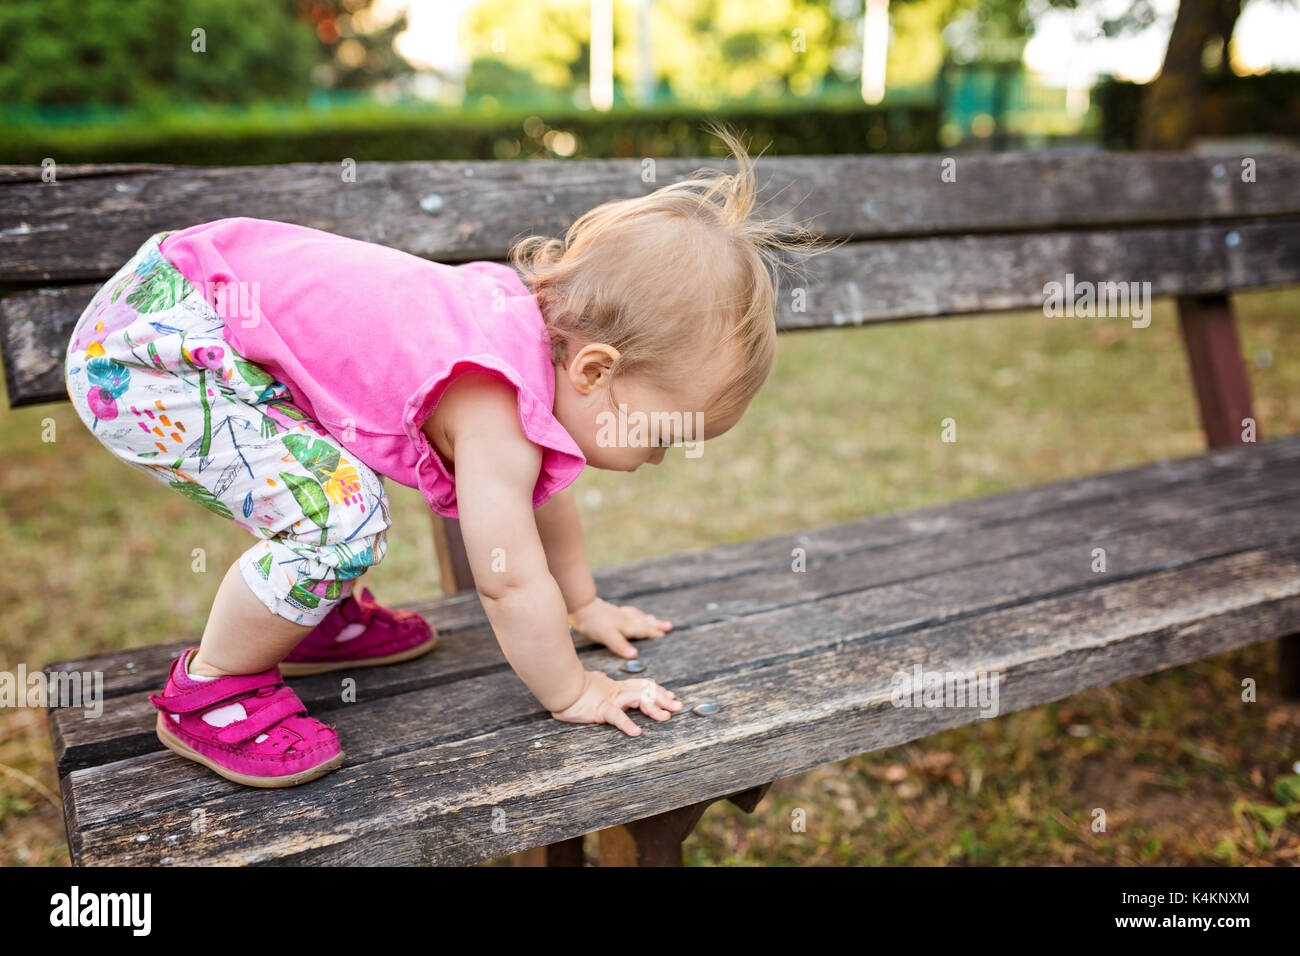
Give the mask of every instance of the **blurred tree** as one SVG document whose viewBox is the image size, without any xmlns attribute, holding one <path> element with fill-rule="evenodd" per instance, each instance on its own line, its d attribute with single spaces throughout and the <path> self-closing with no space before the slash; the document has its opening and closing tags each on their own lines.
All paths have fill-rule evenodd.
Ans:
<svg viewBox="0 0 1300 956">
<path fill-rule="evenodd" d="M 1203 81 L 1207 73 L 1229 73 L 1229 44 L 1246 0 L 1180 0 L 1160 72 L 1144 91 L 1138 125 L 1138 147 L 1144 149 L 1177 149 L 1185 147 L 1196 133 L 1202 108 Z M 1152 25 L 1158 19 L 1151 0 L 1133 0 L 1120 7 L 1106 0 L 992 0 L 981 20 L 993 29 L 993 35 L 1013 36 L 1018 32 L 1027 37 L 1034 30 L 1030 6 L 1036 14 L 1047 8 L 1083 11 L 1094 16 L 1098 36 L 1111 37 L 1138 32 Z M 967 6 L 966 0 L 951 0 L 954 10 Z M 960 43 L 960 35 L 953 34 L 954 47 Z"/>
<path fill-rule="evenodd" d="M 1160 72 L 1143 92 L 1138 123 L 1137 145 L 1141 149 L 1160 150 L 1185 148 L 1196 134 L 1202 109 L 1205 76 L 1230 73 L 1229 48 L 1234 30 L 1247 0 L 1180 0 Z M 1133 0 L 1117 10 L 1102 0 L 1047 0 L 1054 7 L 1072 9 L 1091 9 L 1097 17 L 1100 33 L 1106 37 L 1135 32 L 1153 24 L 1157 16 L 1150 0 Z"/>
<path fill-rule="evenodd" d="M 340 88 L 365 88 L 412 73 L 414 68 L 394 49 L 394 39 L 408 28 L 408 17 L 405 9 L 387 23 L 381 23 L 374 9 L 374 0 L 288 0 L 289 5 L 301 19 L 310 24 L 319 45 L 317 54 L 323 65 L 314 75 L 318 85 Z"/>
<path fill-rule="evenodd" d="M 586 0 L 549 0 L 521 5 L 513 0 L 484 0 L 467 11 L 462 18 L 458 46 L 471 58 L 471 69 L 465 80 L 467 92 L 508 97 L 521 91 L 521 77 L 531 90 L 539 86 L 566 93 L 586 86 L 590 59 L 589 42 L 589 10 Z M 615 36 L 617 44 L 628 24 L 619 5 L 615 6 Z"/>
<path fill-rule="evenodd" d="M 1202 103 L 1203 83 L 1206 66 L 1226 72 L 1228 61 L 1228 45 L 1242 10 L 1243 0 L 1181 0 L 1171 33 L 1161 71 L 1144 92 L 1139 120 L 1137 144 L 1140 149 L 1155 150 L 1178 149 L 1185 147 L 1196 133 Z"/>
<path fill-rule="evenodd" d="M 242 102 L 264 97 L 291 99 L 303 96 L 310 89 L 310 71 L 316 61 L 312 37 L 285 3 L 268 3 L 263 0 L 132 0 L 127 4 L 114 0 L 5 0 L 0 6 L 0 103 L 7 105 L 162 105 L 177 101 Z"/>
<path fill-rule="evenodd" d="M 387 25 L 378 23 L 370 8 L 374 0 L 113 0 L 5 0 L 0 5 L 0 104 L 30 106 L 106 105 L 159 107 L 179 102 L 240 103 L 262 100 L 292 101 L 302 99 L 315 86 L 363 87 L 412 70 L 393 48 L 393 38 L 406 28 L 405 13 Z"/>
</svg>

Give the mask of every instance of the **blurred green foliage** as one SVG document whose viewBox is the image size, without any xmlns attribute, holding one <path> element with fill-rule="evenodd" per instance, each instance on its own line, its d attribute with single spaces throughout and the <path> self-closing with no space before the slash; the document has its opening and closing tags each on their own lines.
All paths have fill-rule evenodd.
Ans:
<svg viewBox="0 0 1300 956">
<path fill-rule="evenodd" d="M 839 68 L 854 85 L 858 82 L 860 0 L 657 0 L 642 20 L 634 3 L 617 3 L 614 7 L 614 79 L 620 93 L 631 90 L 637 82 L 642 47 L 652 51 L 651 87 L 683 99 L 716 106 L 724 100 L 755 95 L 770 97 L 813 94 Z M 589 15 L 587 4 L 546 0 L 524 4 L 514 0 L 482 0 L 467 11 L 461 34 L 463 48 L 472 61 L 466 92 L 490 90 L 498 77 L 527 77 L 535 84 L 559 90 L 582 89 L 590 70 Z"/>
<path fill-rule="evenodd" d="M 49 156 L 63 163 L 148 162 L 219 166 L 343 160 L 513 159 L 540 156 L 610 157 L 710 155 L 717 141 L 702 128 L 709 118 L 725 119 L 746 130 L 755 149 L 767 148 L 767 155 L 935 151 L 939 113 L 930 106 L 868 107 L 858 98 L 837 102 L 756 102 L 714 110 L 692 109 L 677 104 L 645 110 L 619 108 L 603 113 L 579 110 L 474 112 L 439 109 L 350 108 L 325 112 L 271 107 L 222 114 L 174 113 L 123 123 L 53 127 L 47 125 L 12 128 L 0 141 L 0 164 L 34 165 Z"/>
<path fill-rule="evenodd" d="M 0 5 L 0 103 L 7 105 L 130 105 L 157 108 L 169 103 L 202 101 L 224 103 L 240 102 L 271 93 L 286 101 L 303 100 L 311 88 L 311 73 L 320 56 L 312 33 L 284 2 L 261 0 L 31 0 L 5 0 Z"/>
</svg>

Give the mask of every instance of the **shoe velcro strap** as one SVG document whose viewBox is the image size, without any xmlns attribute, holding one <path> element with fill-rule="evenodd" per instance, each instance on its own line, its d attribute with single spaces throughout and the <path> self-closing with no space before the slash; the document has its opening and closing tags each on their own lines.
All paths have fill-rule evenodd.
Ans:
<svg viewBox="0 0 1300 956">
<path fill-rule="evenodd" d="M 306 714 L 306 707 L 291 688 L 284 685 L 268 698 L 265 704 L 246 718 L 235 722 L 222 729 L 215 735 L 218 741 L 228 744 L 238 744 L 268 731 L 287 718 Z"/>
<path fill-rule="evenodd" d="M 189 714 L 208 709 L 218 704 L 247 696 L 264 688 L 282 684 L 283 680 L 276 668 L 258 674 L 250 675 L 231 675 L 165 696 L 151 694 L 150 699 L 156 706 L 170 713 Z"/>
</svg>

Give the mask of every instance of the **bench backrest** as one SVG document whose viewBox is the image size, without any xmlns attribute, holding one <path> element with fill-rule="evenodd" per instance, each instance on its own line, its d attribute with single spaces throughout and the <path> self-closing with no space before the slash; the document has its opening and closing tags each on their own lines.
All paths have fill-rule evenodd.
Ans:
<svg viewBox="0 0 1300 956">
<path fill-rule="evenodd" d="M 785 330 L 1035 307 L 1043 302 L 1045 285 L 1072 276 L 1092 283 L 1150 281 L 1152 295 L 1195 295 L 1300 281 L 1300 153 L 1253 156 L 1253 181 L 1244 181 L 1241 159 L 1171 154 L 1004 154 L 946 159 L 940 156 L 771 158 L 757 164 L 772 215 L 797 208 L 829 236 L 853 240 L 810 263 L 811 280 L 802 298 L 783 295 L 779 326 Z M 559 235 L 578 215 L 601 201 L 643 194 L 704 164 L 726 167 L 725 160 L 658 160 L 650 183 L 639 160 L 386 163 L 361 163 L 354 182 L 344 182 L 338 164 L 311 164 L 213 169 L 177 167 L 70 167 L 57 170 L 56 183 L 41 182 L 39 167 L 0 167 L 0 286 L 19 290 L 0 303 L 0 339 L 11 406 L 64 399 L 60 349 L 90 294 L 152 233 L 237 214 L 291 221 L 446 261 L 504 258 L 512 237 L 531 232 Z"/>
<path fill-rule="evenodd" d="M 794 213 L 845 244 L 810 261 L 806 287 L 784 290 L 777 325 L 792 330 L 1041 307 L 1050 283 L 1149 283 L 1150 296 L 1180 296 L 1184 333 L 1210 445 L 1228 443 L 1250 404 L 1225 295 L 1234 289 L 1300 283 L 1300 153 L 1274 152 L 1244 158 L 1177 154 L 1019 153 L 955 157 L 929 156 L 775 157 L 757 162 L 767 215 Z M 704 165 L 731 168 L 725 159 L 360 163 L 351 182 L 337 163 L 223 168 L 120 166 L 56 168 L 56 182 L 43 182 L 40 167 L 0 167 L 0 291 L 0 347 L 11 406 L 66 400 L 61 364 L 71 328 L 95 291 L 151 233 L 237 215 L 296 222 L 447 262 L 504 258 L 512 239 L 532 232 L 559 236 L 576 217 L 599 202 L 647 193 Z M 446 587 L 463 588 L 469 579 L 454 522 L 434 522 Z"/>
</svg>

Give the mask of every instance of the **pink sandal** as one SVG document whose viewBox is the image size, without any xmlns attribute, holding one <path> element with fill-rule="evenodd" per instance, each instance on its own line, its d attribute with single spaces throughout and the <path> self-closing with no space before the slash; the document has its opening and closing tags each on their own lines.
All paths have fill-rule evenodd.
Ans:
<svg viewBox="0 0 1300 956">
<path fill-rule="evenodd" d="M 354 593 L 337 604 L 329 613 L 280 663 L 281 673 L 288 677 L 304 676 L 348 668 L 378 666 L 409 660 L 430 652 L 437 644 L 437 634 L 417 613 L 407 610 L 392 610 L 377 604 L 368 588 L 362 588 L 359 599 Z"/>
<path fill-rule="evenodd" d="M 209 681 L 197 681 L 187 674 L 186 665 L 199 648 L 191 647 L 174 660 L 162 695 L 150 695 L 150 700 L 159 711 L 156 726 L 159 741 L 178 755 L 203 764 L 229 780 L 252 787 L 291 787 L 322 776 L 338 767 L 345 758 L 334 728 L 308 716 L 306 706 L 285 683 L 277 667 L 254 675 L 225 676 Z"/>
</svg>

